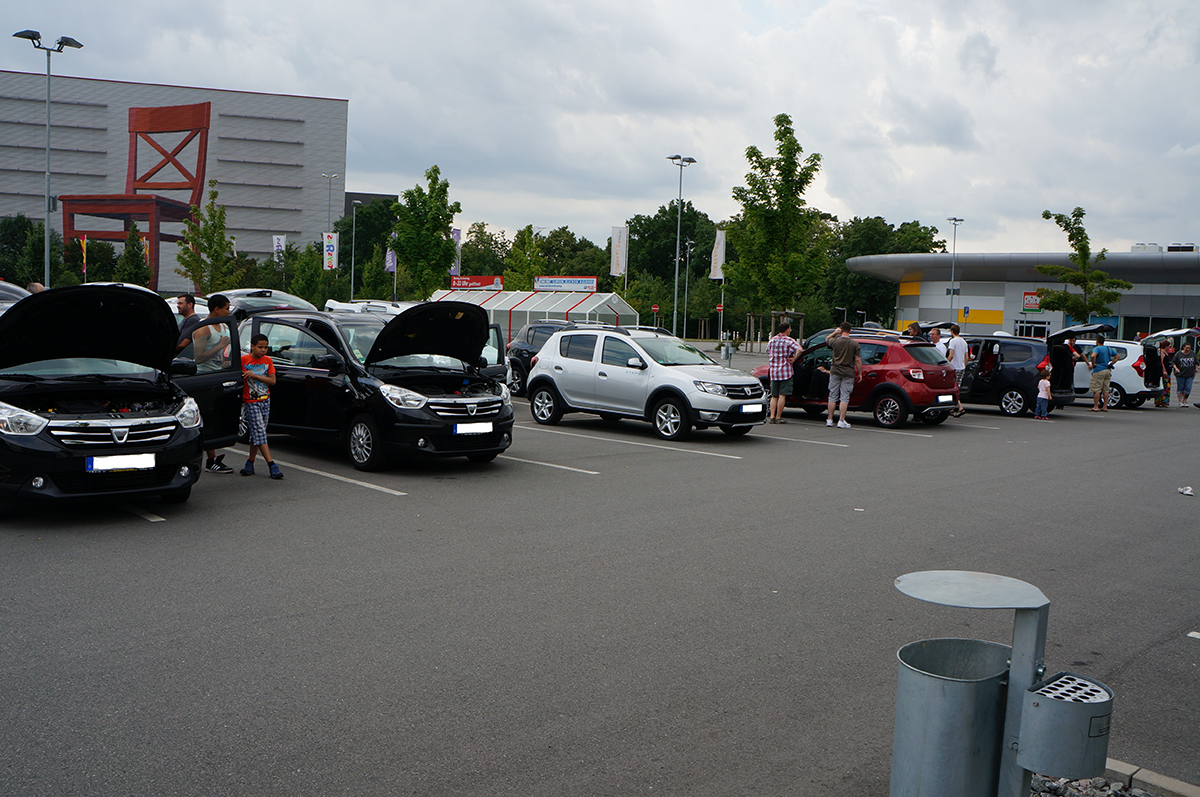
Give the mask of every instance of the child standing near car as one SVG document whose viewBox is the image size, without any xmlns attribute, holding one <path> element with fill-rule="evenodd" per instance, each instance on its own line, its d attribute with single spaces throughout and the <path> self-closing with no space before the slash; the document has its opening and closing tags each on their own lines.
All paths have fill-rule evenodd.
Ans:
<svg viewBox="0 0 1200 797">
<path fill-rule="evenodd" d="M 1034 419 L 1048 419 L 1049 402 L 1051 397 L 1051 384 L 1049 378 L 1049 373 L 1047 369 L 1043 368 L 1038 371 L 1039 379 Z"/>
<path fill-rule="evenodd" d="M 276 384 L 276 375 L 272 359 L 267 354 L 268 338 L 262 333 L 252 336 L 249 353 L 242 355 L 243 386 L 243 411 L 248 425 L 250 446 L 246 464 L 240 471 L 240 476 L 254 475 L 254 461 L 258 452 L 262 452 L 272 479 L 282 479 L 283 475 L 277 464 L 273 462 L 267 442 L 266 432 L 270 409 L 270 386 Z"/>
</svg>

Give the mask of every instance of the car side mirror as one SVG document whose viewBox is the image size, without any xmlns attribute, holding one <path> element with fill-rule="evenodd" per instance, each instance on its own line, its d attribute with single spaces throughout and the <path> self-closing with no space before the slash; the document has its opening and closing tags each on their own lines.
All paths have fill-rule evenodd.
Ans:
<svg viewBox="0 0 1200 797">
<path fill-rule="evenodd" d="M 336 355 L 327 353 L 318 356 L 314 358 L 314 366 L 318 368 L 327 369 L 331 376 L 340 373 L 342 369 L 342 362 Z"/>
<path fill-rule="evenodd" d="M 647 368 L 646 364 L 640 357 L 631 357 L 627 362 L 627 367 L 642 370 Z"/>
<path fill-rule="evenodd" d="M 193 376 L 197 374 L 197 366 L 194 360 L 182 359 L 177 359 L 172 361 L 169 371 L 171 376 Z"/>
<path fill-rule="evenodd" d="M 489 367 L 494 364 L 488 361 L 487 357 L 481 355 L 476 366 L 480 368 L 485 368 Z"/>
</svg>

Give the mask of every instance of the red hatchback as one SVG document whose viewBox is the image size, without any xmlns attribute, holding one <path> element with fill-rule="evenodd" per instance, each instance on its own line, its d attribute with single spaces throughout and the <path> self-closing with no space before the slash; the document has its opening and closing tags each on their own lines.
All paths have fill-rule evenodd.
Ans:
<svg viewBox="0 0 1200 797">
<path fill-rule="evenodd" d="M 955 371 L 937 349 L 929 343 L 898 335 L 851 335 L 859 343 L 863 364 L 863 378 L 856 383 L 849 404 L 849 410 L 871 412 L 879 425 L 888 428 L 903 426 L 911 415 L 927 424 L 939 424 L 946 420 L 956 405 L 957 389 Z M 828 398 L 828 370 L 831 365 L 831 348 L 822 342 L 805 350 L 796 361 L 792 395 L 787 399 L 786 407 L 803 409 L 811 415 L 820 415 L 826 411 Z M 768 366 L 762 365 L 751 371 L 769 391 Z"/>
</svg>

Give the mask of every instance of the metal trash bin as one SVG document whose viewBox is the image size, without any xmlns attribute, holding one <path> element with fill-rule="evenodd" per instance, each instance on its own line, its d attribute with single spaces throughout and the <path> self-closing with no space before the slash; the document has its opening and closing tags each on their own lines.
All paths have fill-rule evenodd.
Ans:
<svg viewBox="0 0 1200 797">
<path fill-rule="evenodd" d="M 920 640 L 904 646 L 898 652 L 899 668 L 890 789 L 890 797 L 927 797 L 931 795 L 954 795 L 958 797 L 994 797 L 997 793 L 1011 646 L 980 640 L 951 638 Z"/>
<path fill-rule="evenodd" d="M 1102 683 L 1068 672 L 1062 672 L 1035 684 L 1024 692 L 1024 706 L 1021 716 L 1017 761 L 1024 769 L 1055 777 L 1079 779 L 1104 775 L 1106 765 L 1113 698 L 1113 692 Z"/>
</svg>

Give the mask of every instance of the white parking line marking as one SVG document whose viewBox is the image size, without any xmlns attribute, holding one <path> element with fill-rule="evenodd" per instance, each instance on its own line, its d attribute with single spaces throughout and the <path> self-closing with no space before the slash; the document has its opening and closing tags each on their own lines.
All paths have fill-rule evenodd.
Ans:
<svg viewBox="0 0 1200 797">
<path fill-rule="evenodd" d="M 589 475 L 599 475 L 599 472 L 550 463 L 530 460 L 518 458 L 506 455 L 502 458 L 522 463 L 538 465 L 553 468 L 566 470 Z"/>
<path fill-rule="evenodd" d="M 520 428 L 555 434 L 635 446 L 647 447 L 657 449 L 739 460 L 744 458 L 737 456 L 668 446 L 630 441 L 613 438 L 581 434 L 543 428 L 538 425 L 527 425 L 521 424 Z"/>
<path fill-rule="evenodd" d="M 774 435 L 760 435 L 756 436 L 761 438 L 791 442 L 804 443 L 827 446 L 848 448 L 849 444 L 844 444 L 822 441 L 773 436 Z"/>
<path fill-rule="evenodd" d="M 879 429 L 867 427 L 854 426 L 851 431 L 859 431 L 890 434 L 906 436 L 912 436 L 932 439 L 933 435 L 928 434 L 908 432 L 886 429 Z"/>
<path fill-rule="evenodd" d="M 112 502 L 117 506 L 137 515 L 150 522 L 165 522 L 165 518 L 146 512 L 130 504 L 123 502 Z"/>
<path fill-rule="evenodd" d="M 971 428 L 989 430 L 1000 430 L 1000 427 L 995 427 L 975 425 L 971 424 L 959 423 L 954 424 L 955 427 Z"/>
<path fill-rule="evenodd" d="M 1200 632 L 1189 632 L 1188 637 L 1200 640 Z"/>
<path fill-rule="evenodd" d="M 374 490 L 395 496 L 407 496 L 407 493 L 391 489 L 367 482 L 358 480 L 280 460 L 276 459 L 274 461 L 281 466 L 317 475 Z"/>
</svg>

